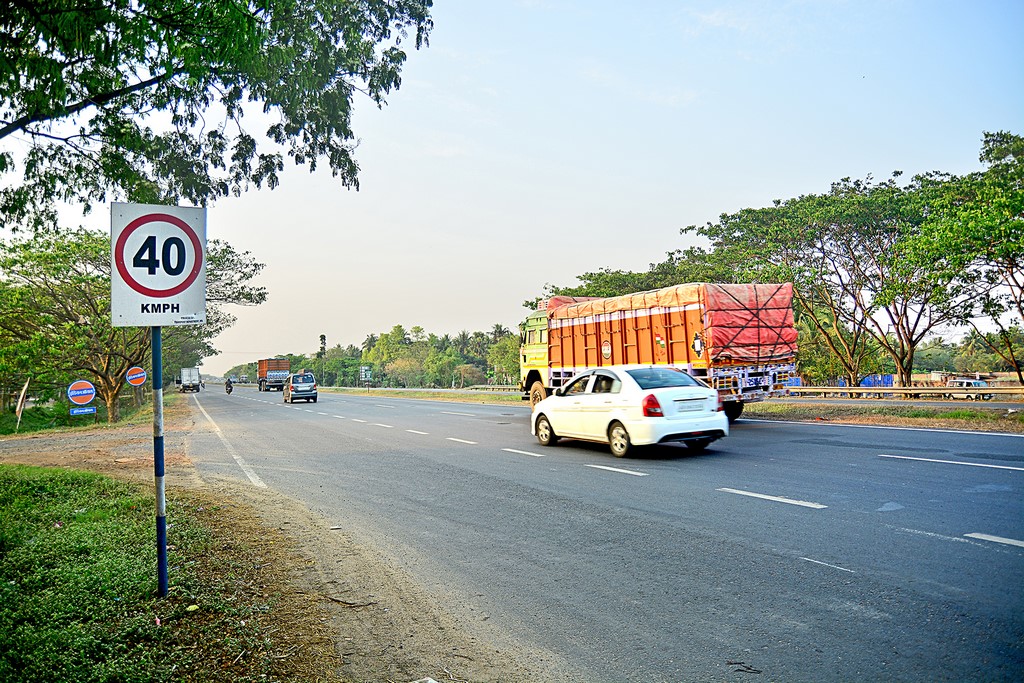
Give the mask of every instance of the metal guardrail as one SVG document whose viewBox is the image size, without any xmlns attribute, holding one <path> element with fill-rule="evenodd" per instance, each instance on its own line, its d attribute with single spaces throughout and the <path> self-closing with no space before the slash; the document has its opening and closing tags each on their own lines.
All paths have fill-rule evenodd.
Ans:
<svg viewBox="0 0 1024 683">
<path fill-rule="evenodd" d="M 832 395 L 865 396 L 874 397 L 886 395 L 921 398 L 926 397 L 933 397 L 942 398 L 952 395 L 969 395 L 977 398 L 990 395 L 994 397 L 1017 396 L 1024 398 L 1024 387 L 982 387 L 976 388 L 954 387 L 817 387 L 802 386 L 798 387 L 789 387 L 789 394 L 794 395 Z"/>
<path fill-rule="evenodd" d="M 519 390 L 517 386 L 511 385 L 474 385 L 466 387 L 466 390 L 499 392 L 514 392 Z"/>
</svg>

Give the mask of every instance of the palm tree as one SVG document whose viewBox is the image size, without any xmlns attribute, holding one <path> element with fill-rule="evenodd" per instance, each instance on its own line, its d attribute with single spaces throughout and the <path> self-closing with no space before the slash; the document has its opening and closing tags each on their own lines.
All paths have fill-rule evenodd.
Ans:
<svg viewBox="0 0 1024 683">
<path fill-rule="evenodd" d="M 475 331 L 471 337 L 468 346 L 469 353 L 482 360 L 485 360 L 490 343 L 487 335 L 480 331 Z"/>
<path fill-rule="evenodd" d="M 379 339 L 377 335 L 373 334 L 369 334 L 366 338 L 362 343 L 361 348 L 364 352 L 368 352 L 372 350 L 376 345 Z"/>
<path fill-rule="evenodd" d="M 491 339 L 492 343 L 497 343 L 501 339 L 511 333 L 509 329 L 499 323 L 494 325 L 491 331 Z"/>
<path fill-rule="evenodd" d="M 471 337 L 467 330 L 463 330 L 458 333 L 458 335 L 452 340 L 457 351 L 462 354 L 466 354 L 470 343 Z"/>
</svg>

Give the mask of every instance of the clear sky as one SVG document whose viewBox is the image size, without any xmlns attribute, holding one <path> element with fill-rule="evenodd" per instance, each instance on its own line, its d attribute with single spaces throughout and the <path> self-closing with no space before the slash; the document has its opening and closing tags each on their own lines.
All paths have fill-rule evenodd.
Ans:
<svg viewBox="0 0 1024 683">
<path fill-rule="evenodd" d="M 607 267 L 640 271 L 672 250 L 689 246 L 679 228 L 714 220 L 721 214 L 827 189 L 834 180 L 937 170 L 960 173 L 977 170 L 982 131 L 1024 130 L 1024 0 L 735 2 L 560 0 L 435 0 L 430 48 L 410 53 L 401 88 L 379 112 L 368 99 L 356 103 L 355 129 L 360 138 L 361 191 L 341 190 L 328 173 L 288 167 L 280 187 L 220 201 L 209 209 L 208 232 L 267 264 L 258 282 L 269 289 L 269 302 L 256 308 L 231 308 L 239 322 L 214 341 L 223 353 L 204 362 L 203 371 L 218 375 L 234 365 L 279 353 L 314 353 L 324 333 L 329 346 L 355 344 L 398 323 L 439 334 L 517 326 L 526 313 L 522 301 L 539 295 L 545 284 L 574 285 L 578 274 Z"/>
</svg>

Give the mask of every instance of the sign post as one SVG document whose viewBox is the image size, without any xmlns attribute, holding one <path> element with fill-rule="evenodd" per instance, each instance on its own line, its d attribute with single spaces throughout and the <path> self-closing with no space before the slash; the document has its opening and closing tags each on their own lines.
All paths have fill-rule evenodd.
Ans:
<svg viewBox="0 0 1024 683">
<path fill-rule="evenodd" d="M 156 528 L 158 563 L 158 596 L 165 597 L 168 592 L 164 443 L 162 349 L 161 326 L 203 324 L 206 319 L 206 213 L 205 209 L 152 205 L 113 203 L 111 209 L 111 319 L 114 327 L 150 326 L 152 330 L 154 423 L 154 473 L 156 493 Z M 132 368 L 128 382 L 145 382 L 144 370 L 140 381 L 138 368 Z"/>
</svg>

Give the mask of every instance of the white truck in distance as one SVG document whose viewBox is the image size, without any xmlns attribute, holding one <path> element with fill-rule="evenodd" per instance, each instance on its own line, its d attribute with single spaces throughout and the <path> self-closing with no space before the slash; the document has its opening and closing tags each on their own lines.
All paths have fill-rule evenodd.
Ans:
<svg viewBox="0 0 1024 683">
<path fill-rule="evenodd" d="M 184 392 L 191 392 L 189 391 L 199 392 L 201 388 L 201 380 L 199 368 L 193 367 L 189 368 L 181 368 L 180 375 L 180 382 L 179 391 Z"/>
</svg>

